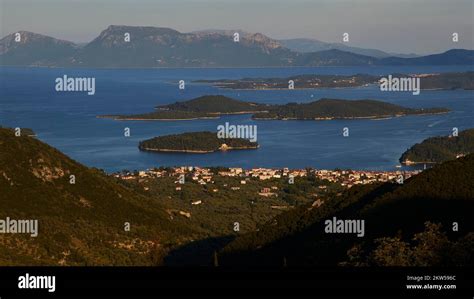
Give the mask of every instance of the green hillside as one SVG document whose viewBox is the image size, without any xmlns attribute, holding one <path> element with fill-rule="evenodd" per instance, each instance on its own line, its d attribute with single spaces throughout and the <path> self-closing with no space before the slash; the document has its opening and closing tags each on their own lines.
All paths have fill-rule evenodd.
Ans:
<svg viewBox="0 0 474 299">
<path fill-rule="evenodd" d="M 437 163 L 449 160 L 456 159 L 457 156 L 465 155 L 470 153 L 474 153 L 474 129 L 468 129 L 470 130 L 465 130 L 459 133 L 457 137 L 450 136 L 436 137 L 429 138 L 418 144 L 413 145 L 413 146 L 401 155 L 400 162 L 408 164 L 413 163 Z"/>
<path fill-rule="evenodd" d="M 192 231 L 175 222 L 170 221 L 164 209 L 155 201 L 134 192 L 130 189 L 120 185 L 97 169 L 90 169 L 74 161 L 55 149 L 31 137 L 15 137 L 13 130 L 0 128 L 0 219 L 36 219 L 39 223 L 39 233 L 36 238 L 23 234 L 0 234 L 0 265 L 148 265 L 160 263 L 162 257 L 171 245 L 186 241 Z M 125 222 L 131 223 L 130 231 L 125 231 Z M 75 175 L 75 184 L 70 184 L 71 175 Z"/>
<path fill-rule="evenodd" d="M 246 234 L 233 241 L 220 252 L 219 265 L 268 265 L 281 266 L 284 259 L 287 265 L 314 266 L 354 265 L 403 266 L 433 266 L 474 265 L 474 221 L 472 217 L 474 210 L 474 154 L 463 158 L 438 165 L 408 180 L 402 185 L 392 184 L 356 186 L 346 191 L 340 196 L 326 198 L 320 207 L 306 206 L 277 216 L 275 220 L 259 228 L 257 232 Z M 362 219 L 366 222 L 365 237 L 359 238 L 353 234 L 326 234 L 324 221 L 333 217 L 344 219 Z M 459 231 L 453 231 L 453 222 L 459 223 Z"/>
</svg>

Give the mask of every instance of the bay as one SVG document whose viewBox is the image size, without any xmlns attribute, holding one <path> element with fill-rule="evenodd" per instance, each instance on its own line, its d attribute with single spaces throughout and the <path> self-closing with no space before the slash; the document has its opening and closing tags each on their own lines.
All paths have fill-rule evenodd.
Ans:
<svg viewBox="0 0 474 299">
<path fill-rule="evenodd" d="M 246 77 L 283 77 L 302 74 L 333 74 L 348 75 L 360 73 L 383 75 L 398 73 L 431 73 L 474 70 L 474 66 L 429 66 L 383 67 L 256 68 L 228 69 L 78 69 L 56 68 L 26 68 L 0 67 L 0 125 L 14 127 L 30 127 L 37 133 L 39 139 L 55 147 L 79 162 L 111 172 L 127 169 L 132 170 L 163 166 L 228 166 L 250 168 L 258 167 L 323 168 L 394 170 L 401 154 L 412 145 L 430 136 L 449 135 L 454 126 L 462 130 L 474 127 L 474 102 L 473 91 L 459 90 L 447 91 L 423 90 L 416 96 L 408 92 L 381 92 L 377 85 L 357 88 L 249 91 L 219 89 L 207 84 L 198 84 L 191 81 L 203 79 L 236 79 Z M 130 114 L 150 112 L 156 106 L 190 99 L 207 94 L 220 94 L 246 101 L 280 104 L 291 102 L 309 102 L 321 98 L 364 99 L 376 99 L 408 107 L 446 107 L 453 110 L 449 114 L 404 117 L 381 120 L 282 121 L 252 121 L 250 115 L 223 116 L 219 119 L 188 121 L 117 121 L 95 117 L 104 114 Z M 216 130 L 217 126 L 227 122 L 234 124 L 246 124 L 257 125 L 260 150 L 220 152 L 207 154 L 147 153 L 138 151 L 138 141 L 156 136 L 193 131 Z M 96 91 L 93 97 L 84 92 L 55 92 L 55 79 L 64 75 L 71 77 L 96 77 Z M 186 80 L 186 90 L 178 90 L 178 80 Z M 122 135 L 125 127 L 131 128 L 131 137 L 127 138 Z M 350 137 L 342 137 L 342 130 L 346 126 L 350 131 Z"/>
</svg>

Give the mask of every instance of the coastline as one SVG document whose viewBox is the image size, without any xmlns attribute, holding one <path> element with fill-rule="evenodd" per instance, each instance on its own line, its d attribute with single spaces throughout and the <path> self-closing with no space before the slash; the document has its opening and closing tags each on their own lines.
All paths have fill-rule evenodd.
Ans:
<svg viewBox="0 0 474 299">
<path fill-rule="evenodd" d="M 213 150 L 205 151 L 207 150 L 187 150 L 171 149 L 151 148 L 138 148 L 142 151 L 162 152 L 179 153 L 193 153 L 202 154 L 218 152 L 220 151 L 223 152 L 230 150 L 239 150 L 254 149 L 258 149 L 260 145 L 258 145 L 254 147 L 229 147 L 221 148 Z"/>
<path fill-rule="evenodd" d="M 100 116 L 96 116 L 96 118 L 110 119 L 120 121 L 180 121 L 191 120 L 210 119 L 217 119 L 221 118 L 219 116 L 211 117 L 205 117 L 185 118 L 168 119 L 150 118 L 121 118 L 114 116 L 108 116 L 98 115 Z"/>
<path fill-rule="evenodd" d="M 414 116 L 431 115 L 435 115 L 449 113 L 452 111 L 442 111 L 444 112 L 422 113 L 405 114 L 387 115 L 376 116 L 354 117 L 329 117 L 311 118 L 307 118 L 303 119 L 299 118 L 281 118 L 277 117 L 273 118 L 251 118 L 254 120 L 280 120 L 285 121 L 292 120 L 309 121 L 316 120 L 314 121 L 336 120 L 355 120 L 359 119 L 380 120 L 386 120 L 394 118 L 402 117 L 407 116 Z"/>
</svg>

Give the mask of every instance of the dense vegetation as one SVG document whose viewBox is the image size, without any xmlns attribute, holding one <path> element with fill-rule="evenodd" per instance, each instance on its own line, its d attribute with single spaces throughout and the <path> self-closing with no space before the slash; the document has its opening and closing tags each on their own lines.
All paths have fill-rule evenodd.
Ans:
<svg viewBox="0 0 474 299">
<path fill-rule="evenodd" d="M 186 120 L 208 118 L 216 118 L 223 114 L 233 114 L 252 113 L 258 111 L 265 111 L 268 109 L 268 105 L 259 104 L 237 100 L 227 97 L 219 95 L 206 95 L 190 100 L 156 107 L 158 110 L 149 113 L 133 115 L 101 116 L 104 117 L 111 117 L 120 120 Z"/>
<path fill-rule="evenodd" d="M 432 265 L 436 266 L 457 265 L 472 266 L 474 262 L 474 220 L 472 216 L 474 209 L 474 154 L 463 158 L 441 164 L 407 180 L 402 186 L 390 183 L 352 187 L 341 195 L 327 200 L 318 208 L 310 206 L 302 207 L 277 216 L 273 222 L 260 227 L 258 231 L 239 237 L 224 248 L 220 253 L 219 265 L 282 265 L 284 260 L 286 265 L 382 265 L 401 266 Z M 366 234 L 363 239 L 350 234 L 328 234 L 324 232 L 324 220 L 335 216 L 340 219 L 364 219 L 366 224 Z M 463 229 L 454 230 L 454 223 Z"/>
<path fill-rule="evenodd" d="M 434 137 L 429 138 L 418 144 L 413 145 L 410 149 L 403 153 L 400 159 L 400 163 L 438 163 L 454 159 L 458 156 L 474 153 L 474 129 L 470 129 L 459 132 L 458 136 Z"/>
<path fill-rule="evenodd" d="M 248 113 L 265 110 L 268 109 L 266 105 L 237 100 L 221 95 L 207 95 L 183 102 L 177 102 L 173 104 L 156 107 L 160 109 L 178 111 L 199 112 L 219 114 L 231 114 L 247 112 Z"/>
<path fill-rule="evenodd" d="M 0 234 L 0 265 L 156 265 L 164 263 L 172 265 L 197 264 L 208 265 L 213 252 L 237 235 L 255 230 L 257 226 L 268 221 L 285 210 L 312 202 L 318 197 L 323 197 L 340 192 L 342 186 L 312 177 L 295 179 L 295 185 L 290 185 L 286 179 L 272 179 L 263 181 L 253 178 L 246 179 L 243 185 L 239 177 L 232 178 L 216 176 L 212 182 L 202 186 L 187 175 L 185 184 L 176 185 L 174 177 L 152 178 L 137 178 L 132 180 L 121 180 L 105 175 L 102 171 L 85 167 L 72 160 L 53 148 L 32 137 L 15 137 L 12 129 L 0 129 L 0 205 L 0 219 L 39 219 L 39 235 L 35 238 L 25 235 Z M 263 197 L 258 194 L 262 188 L 270 188 L 277 196 Z M 124 231 L 124 222 L 130 222 L 130 231 Z M 215 173 L 228 169 L 216 167 L 211 169 Z M 234 225 L 238 221 L 241 230 L 234 232 Z M 75 184 L 70 183 L 71 175 L 75 175 Z M 196 200 L 202 201 L 200 205 L 191 205 Z M 180 212 L 189 213 L 189 218 L 183 216 Z M 321 184 L 328 188 L 320 189 Z M 175 190 L 178 185 L 182 190 Z"/>
<path fill-rule="evenodd" d="M 16 138 L 12 129 L 0 129 L 0 219 L 36 219 L 39 223 L 39 236 L 35 238 L 22 234 L 0 234 L 0 265 L 149 265 L 161 263 L 161 259 L 171 247 L 193 238 L 195 232 L 182 224 L 171 220 L 160 203 L 119 184 L 99 170 L 87 168 L 72 160 L 55 149 L 34 138 L 24 136 Z M 125 231 L 125 222 L 129 222 L 131 226 L 130 231 Z M 74 184 L 70 183 L 74 174 Z"/>
<path fill-rule="evenodd" d="M 284 212 L 316 201 L 321 198 L 334 196 L 343 189 L 339 184 L 321 180 L 314 177 L 296 177 L 294 184 L 289 184 L 287 178 L 279 179 L 260 180 L 256 178 L 245 178 L 245 184 L 240 183 L 244 178 L 215 176 L 212 181 L 203 186 L 186 174 L 186 183 L 178 186 L 173 182 L 177 179 L 172 177 L 158 178 L 144 178 L 121 182 L 141 194 L 155 198 L 166 207 L 175 219 L 181 218 L 190 226 L 201 233 L 202 237 L 170 252 L 165 259 L 165 265 L 212 265 L 212 254 L 237 236 L 254 231 L 261 225 L 272 220 L 272 218 Z M 258 194 L 264 188 L 269 188 L 276 196 L 265 197 Z M 190 213 L 190 218 L 186 218 L 178 214 L 178 210 Z M 239 230 L 235 231 L 235 223 L 239 224 Z M 327 188 L 321 190 L 318 186 L 326 186 Z M 175 190 L 175 186 L 181 187 L 179 191 Z M 197 201 L 202 201 L 197 205 L 192 205 Z"/>
<path fill-rule="evenodd" d="M 389 183 L 355 186 L 342 192 L 341 186 L 320 180 L 313 176 L 295 179 L 295 184 L 289 184 L 283 179 L 260 180 L 247 178 L 242 185 L 241 178 L 215 177 L 213 182 L 203 185 L 187 177 L 180 190 L 176 190 L 175 178 L 137 178 L 129 181 L 117 180 L 96 169 L 86 168 L 32 137 L 15 137 L 12 129 L 0 129 L 0 219 L 39 219 L 39 235 L 35 238 L 25 235 L 0 234 L 0 265 L 121 265 L 194 264 L 211 265 L 213 253 L 225 246 L 216 257 L 221 265 L 347 265 L 351 266 L 378 265 L 384 266 L 473 265 L 474 225 L 474 155 L 443 163 L 407 180 L 403 185 Z M 340 219 L 364 219 L 366 223 L 366 234 L 363 239 L 352 235 L 324 234 L 324 220 L 335 216 Z M 258 192 L 263 188 L 270 188 L 278 196 L 262 197 Z M 131 222 L 131 231 L 124 231 L 124 222 Z M 453 230 L 453 222 L 459 223 L 459 230 Z M 240 231 L 234 231 L 236 221 L 240 224 Z M 212 172 L 225 171 L 225 168 L 215 168 Z M 70 183 L 71 175 L 75 175 L 75 184 Z M 190 213 L 185 218 L 181 212 Z M 329 187 L 320 190 L 321 185 Z M 199 205 L 191 204 L 199 200 Z"/>
<path fill-rule="evenodd" d="M 192 132 L 155 137 L 150 139 L 139 142 L 139 150 L 156 151 L 201 152 L 211 152 L 228 149 L 253 149 L 258 148 L 258 144 L 242 138 L 218 138 L 217 133 L 205 131 L 207 132 Z"/>
<path fill-rule="evenodd" d="M 258 113 L 253 116 L 254 119 L 295 119 L 302 120 L 321 119 L 344 118 L 371 118 L 423 114 L 447 112 L 449 109 L 441 108 L 417 109 L 407 108 L 384 102 L 373 100 L 351 100 L 329 99 L 324 98 L 317 101 L 299 104 L 297 103 L 291 103 L 284 105 L 276 106 L 268 113 Z"/>
</svg>

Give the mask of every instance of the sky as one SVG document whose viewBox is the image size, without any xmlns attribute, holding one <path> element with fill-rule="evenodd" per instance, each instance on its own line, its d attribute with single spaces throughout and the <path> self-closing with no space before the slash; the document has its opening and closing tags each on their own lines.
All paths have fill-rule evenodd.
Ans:
<svg viewBox="0 0 474 299">
<path fill-rule="evenodd" d="M 297 38 L 312 38 L 328 42 L 342 42 L 343 33 L 349 33 L 349 42 L 345 45 L 367 48 L 373 48 L 396 53 L 410 53 L 425 54 L 438 53 L 454 48 L 474 49 L 474 0 L 267 0 L 93 0 L 0 0 L 0 37 L 21 30 L 26 30 L 76 42 L 88 42 L 98 36 L 100 32 L 110 25 L 127 25 L 168 27 L 183 32 L 210 29 L 236 29 L 252 32 L 259 32 L 276 39 Z M 459 41 L 454 43 L 451 36 L 455 32 L 459 34 Z"/>
</svg>

